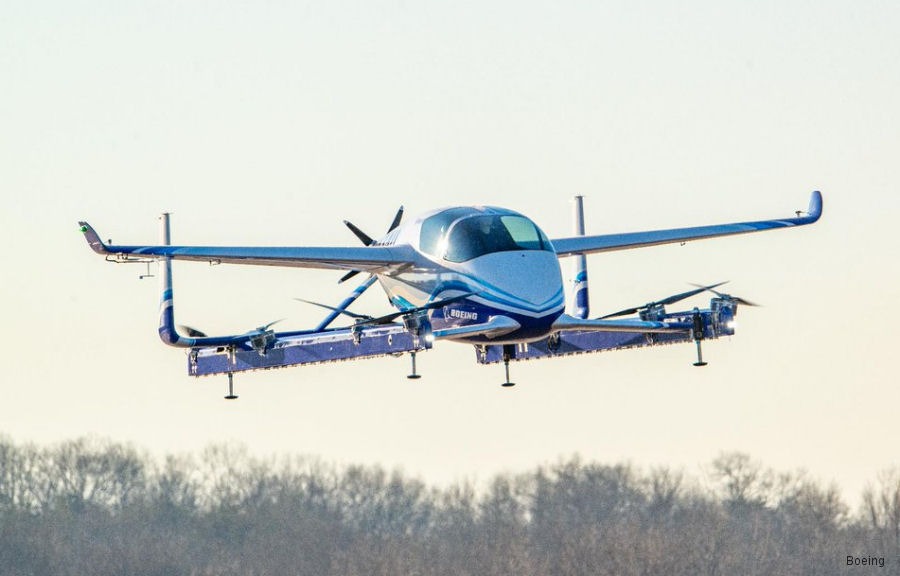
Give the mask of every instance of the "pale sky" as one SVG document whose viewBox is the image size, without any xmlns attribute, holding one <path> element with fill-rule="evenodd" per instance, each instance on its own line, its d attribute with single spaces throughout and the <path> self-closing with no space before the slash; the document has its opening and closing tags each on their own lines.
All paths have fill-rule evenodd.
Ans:
<svg viewBox="0 0 900 576">
<path fill-rule="evenodd" d="M 628 461 L 640 466 L 670 465 L 695 474 L 722 450 L 741 450 L 779 471 L 804 468 L 821 481 L 838 483 L 852 503 L 878 470 L 900 463 L 900 398 L 894 313 L 900 295 L 896 222 L 900 209 L 900 4 L 893 2 L 323 2 L 5 2 L 0 9 L 0 183 L 5 203 L 0 222 L 6 253 L 1 295 L 7 304 L 0 382 L 0 435 L 45 444 L 90 434 L 131 443 L 157 454 L 197 449 L 220 440 L 243 442 L 255 453 L 304 453 L 333 462 L 380 463 L 440 484 L 527 469 L 575 453 L 607 463 Z M 584 194 L 588 234 L 786 217 L 805 206 L 813 188 L 824 192 L 826 214 L 817 225 L 800 229 L 588 257 L 594 316 L 685 290 L 688 282 L 731 281 L 728 290 L 765 306 L 741 309 L 737 336 L 705 345 L 709 367 L 696 370 L 690 345 L 513 364 L 514 390 L 501 389 L 502 366 L 480 367 L 470 347 L 443 342 L 420 358 L 421 381 L 407 381 L 408 359 L 381 359 L 236 376 L 239 402 L 225 402 L 226 378 L 190 379 L 183 351 L 165 347 L 157 338 L 157 279 L 137 280 L 143 268 L 107 264 L 88 249 L 75 223 L 84 218 L 118 243 L 157 243 L 157 213 L 172 211 L 174 244 L 357 245 L 343 218 L 378 236 L 402 203 L 410 215 L 451 203 L 507 206 L 534 218 L 551 237 L 571 235 L 571 196 Z M 179 263 L 175 265 L 176 320 L 215 333 L 236 333 L 285 316 L 284 328 L 311 327 L 323 314 L 293 297 L 337 302 L 354 287 L 334 284 L 341 273 Z M 369 314 L 389 311 L 377 286 L 352 308 Z"/>
</svg>

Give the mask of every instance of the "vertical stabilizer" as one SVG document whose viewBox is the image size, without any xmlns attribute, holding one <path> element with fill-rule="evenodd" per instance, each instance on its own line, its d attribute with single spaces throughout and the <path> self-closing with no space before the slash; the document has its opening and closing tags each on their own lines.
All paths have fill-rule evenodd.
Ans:
<svg viewBox="0 0 900 576">
<path fill-rule="evenodd" d="M 589 314 L 588 280 L 586 258 L 585 254 L 575 254 L 571 297 L 569 304 L 569 314 L 574 317 L 582 319 L 588 318 Z M 579 195 L 574 197 L 574 236 L 585 236 L 583 200 L 583 196 Z"/>
<path fill-rule="evenodd" d="M 159 272 L 161 297 L 160 304 L 160 314 L 159 333 L 160 337 L 165 344 L 178 347 L 189 346 L 188 342 L 181 338 L 177 332 L 174 322 L 174 310 L 172 280 L 172 270 L 171 257 L 164 256 L 159 259 Z M 159 216 L 160 228 L 160 245 L 171 245 L 169 218 L 169 213 L 164 213 Z"/>
</svg>

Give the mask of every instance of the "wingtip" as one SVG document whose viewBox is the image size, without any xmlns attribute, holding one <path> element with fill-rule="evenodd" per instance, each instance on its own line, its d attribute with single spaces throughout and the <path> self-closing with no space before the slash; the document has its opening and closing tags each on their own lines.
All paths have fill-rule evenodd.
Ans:
<svg viewBox="0 0 900 576">
<path fill-rule="evenodd" d="M 93 227 L 87 221 L 79 221 L 79 230 L 84 234 L 85 238 L 92 250 L 99 254 L 105 254 L 108 252 L 106 247 Z"/>
<path fill-rule="evenodd" d="M 821 217 L 823 210 L 823 198 L 820 191 L 817 190 L 812 192 L 807 212 L 808 212 L 808 216 L 812 221 L 816 221 Z"/>
</svg>

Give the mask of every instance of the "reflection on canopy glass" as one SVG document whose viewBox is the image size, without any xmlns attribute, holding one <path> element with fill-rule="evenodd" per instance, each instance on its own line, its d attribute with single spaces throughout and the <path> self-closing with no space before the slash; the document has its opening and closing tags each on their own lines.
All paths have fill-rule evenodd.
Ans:
<svg viewBox="0 0 900 576">
<path fill-rule="evenodd" d="M 443 257 L 443 244 L 441 241 L 453 223 L 466 216 L 472 215 L 473 209 L 469 207 L 462 207 L 448 209 L 438 213 L 426 219 L 422 225 L 420 235 L 420 248 L 424 253 L 439 257 Z"/>
<path fill-rule="evenodd" d="M 529 250 L 550 250 L 550 243 L 540 230 L 528 219 L 521 216 L 505 215 L 479 215 L 461 218 L 451 226 L 446 236 L 443 257 L 450 262 L 463 262 L 485 254 L 506 251 Z"/>
</svg>

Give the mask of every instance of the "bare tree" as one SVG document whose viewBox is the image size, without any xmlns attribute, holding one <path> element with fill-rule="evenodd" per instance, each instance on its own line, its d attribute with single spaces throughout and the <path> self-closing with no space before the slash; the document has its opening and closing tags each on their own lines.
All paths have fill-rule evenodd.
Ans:
<svg viewBox="0 0 900 576">
<path fill-rule="evenodd" d="M 722 454 L 712 463 L 709 475 L 715 489 L 710 491 L 682 473 L 659 467 L 645 473 L 629 465 L 586 464 L 576 457 L 517 476 L 497 475 L 480 491 L 467 482 L 439 490 L 398 472 L 375 466 L 334 467 L 309 458 L 255 458 L 239 447 L 212 447 L 197 455 L 170 456 L 157 463 L 127 445 L 82 439 L 43 448 L 0 440 L 0 575 L 140 574 L 153 575 L 398 574 L 467 576 L 499 574 L 536 575 L 638 575 L 645 576 L 839 574 L 845 554 L 885 557 L 889 573 L 900 573 L 900 468 L 883 472 L 864 494 L 860 514 L 850 517 L 836 487 L 822 485 L 801 472 L 775 474 L 741 453 Z"/>
<path fill-rule="evenodd" d="M 739 452 L 721 453 L 712 463 L 711 476 L 717 484 L 724 497 L 725 501 L 736 509 L 764 506 L 769 499 L 774 482 L 771 471 L 764 470 L 760 464 L 750 459 L 749 455 Z"/>
<path fill-rule="evenodd" d="M 863 493 L 863 507 L 872 527 L 887 536 L 892 542 L 895 553 L 900 553 L 900 467 L 883 470 L 878 475 L 877 486 L 868 486 Z"/>
</svg>

